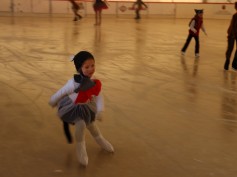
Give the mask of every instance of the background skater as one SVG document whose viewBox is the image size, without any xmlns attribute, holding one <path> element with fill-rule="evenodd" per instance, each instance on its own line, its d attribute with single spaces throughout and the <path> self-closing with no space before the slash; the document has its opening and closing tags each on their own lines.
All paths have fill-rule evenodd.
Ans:
<svg viewBox="0 0 237 177">
<path fill-rule="evenodd" d="M 207 35 L 206 31 L 203 24 L 203 10 L 201 9 L 202 10 L 195 9 L 196 14 L 191 20 L 189 24 L 189 33 L 185 43 L 181 51 L 182 55 L 184 55 L 186 50 L 187 49 L 192 38 L 196 39 L 195 40 L 195 57 L 199 57 L 199 50 L 200 46 L 199 41 L 199 33 L 200 29 Z"/>
<path fill-rule="evenodd" d="M 101 0 L 95 0 L 93 6 L 95 13 L 95 25 L 101 25 L 101 22 L 102 18 L 101 20 L 102 10 L 104 9 L 108 9 L 108 5 L 107 1 L 103 0 L 105 1 Z"/>
<path fill-rule="evenodd" d="M 73 20 L 76 21 L 81 19 L 83 17 L 77 12 L 80 10 L 80 6 L 74 1 L 76 0 L 68 0 L 71 2 L 72 6 L 72 10 L 74 14 L 74 16 L 75 16 Z"/>
<path fill-rule="evenodd" d="M 234 44 L 235 42 L 237 46 L 237 2 L 235 2 L 235 6 L 236 12 L 232 17 L 232 19 L 227 32 L 228 36 L 227 37 L 228 42 L 226 54 L 226 60 L 224 65 L 224 69 L 227 70 L 229 69 L 229 66 L 231 54 L 233 50 L 234 46 Z M 237 70 L 237 47 L 236 45 L 236 49 L 234 58 L 232 64 L 232 68 L 235 70 Z"/>
<path fill-rule="evenodd" d="M 140 11 L 144 8 L 142 7 L 148 8 L 148 6 L 141 0 L 136 0 L 138 1 L 134 2 L 132 10 L 133 9 L 135 9 L 136 16 L 135 19 L 140 19 L 141 18 L 140 13 Z"/>
</svg>

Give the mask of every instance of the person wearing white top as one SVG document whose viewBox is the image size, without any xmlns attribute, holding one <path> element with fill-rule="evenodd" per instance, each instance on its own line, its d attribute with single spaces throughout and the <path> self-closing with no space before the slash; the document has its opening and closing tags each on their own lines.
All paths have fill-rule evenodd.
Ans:
<svg viewBox="0 0 237 177">
<path fill-rule="evenodd" d="M 98 144 L 104 149 L 109 152 L 114 152 L 114 148 L 102 135 L 100 131 L 95 122 L 95 118 L 100 117 L 102 111 L 104 110 L 103 97 L 101 91 L 101 82 L 97 79 L 92 79 L 93 75 L 95 71 L 95 62 L 94 58 L 92 54 L 86 51 L 82 51 L 77 54 L 73 57 L 74 64 L 78 73 L 71 79 L 60 89 L 56 93 L 51 96 L 49 103 L 52 107 L 58 106 L 58 115 L 64 123 L 64 130 L 70 144 L 72 141 L 69 129 L 69 124 L 75 124 L 75 134 L 77 146 L 77 157 L 80 164 L 87 166 L 88 164 L 88 158 L 86 150 L 85 137 L 85 129 L 87 128 L 95 139 Z"/>
</svg>

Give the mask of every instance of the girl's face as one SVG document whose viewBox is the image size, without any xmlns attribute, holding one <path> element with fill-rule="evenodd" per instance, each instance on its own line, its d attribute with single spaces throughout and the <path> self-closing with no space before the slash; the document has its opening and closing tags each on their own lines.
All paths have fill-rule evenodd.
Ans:
<svg viewBox="0 0 237 177">
<path fill-rule="evenodd" d="M 88 77 L 91 78 L 95 71 L 95 63 L 94 59 L 87 59 L 83 64 L 81 68 L 83 74 Z"/>
</svg>

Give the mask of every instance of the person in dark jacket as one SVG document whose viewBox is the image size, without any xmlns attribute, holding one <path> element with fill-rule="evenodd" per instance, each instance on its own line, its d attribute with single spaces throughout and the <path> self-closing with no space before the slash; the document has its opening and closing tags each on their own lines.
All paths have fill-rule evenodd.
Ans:
<svg viewBox="0 0 237 177">
<path fill-rule="evenodd" d="M 227 70 L 229 69 L 230 58 L 234 47 L 234 43 L 236 43 L 237 45 L 237 2 L 235 2 L 235 6 L 236 12 L 232 17 L 231 22 L 228 28 L 227 33 L 227 41 L 228 41 L 226 53 L 226 60 L 224 65 L 224 69 Z M 232 69 L 237 70 L 237 46 L 236 48 L 235 55 L 233 60 L 232 63 Z"/>
</svg>

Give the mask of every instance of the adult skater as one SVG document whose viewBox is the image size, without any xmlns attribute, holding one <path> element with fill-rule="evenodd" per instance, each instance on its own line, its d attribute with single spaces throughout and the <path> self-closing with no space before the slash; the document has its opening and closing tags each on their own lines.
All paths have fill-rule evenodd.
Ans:
<svg viewBox="0 0 237 177">
<path fill-rule="evenodd" d="M 231 22 L 227 31 L 227 42 L 228 40 L 226 55 L 226 60 L 224 65 L 224 69 L 227 70 L 229 69 L 230 58 L 234 47 L 234 44 L 235 42 L 237 46 L 237 2 L 235 2 L 235 6 L 236 12 L 232 17 Z M 235 70 L 237 70 L 237 47 L 236 45 L 236 49 L 234 58 L 232 62 L 232 68 Z"/>
</svg>

